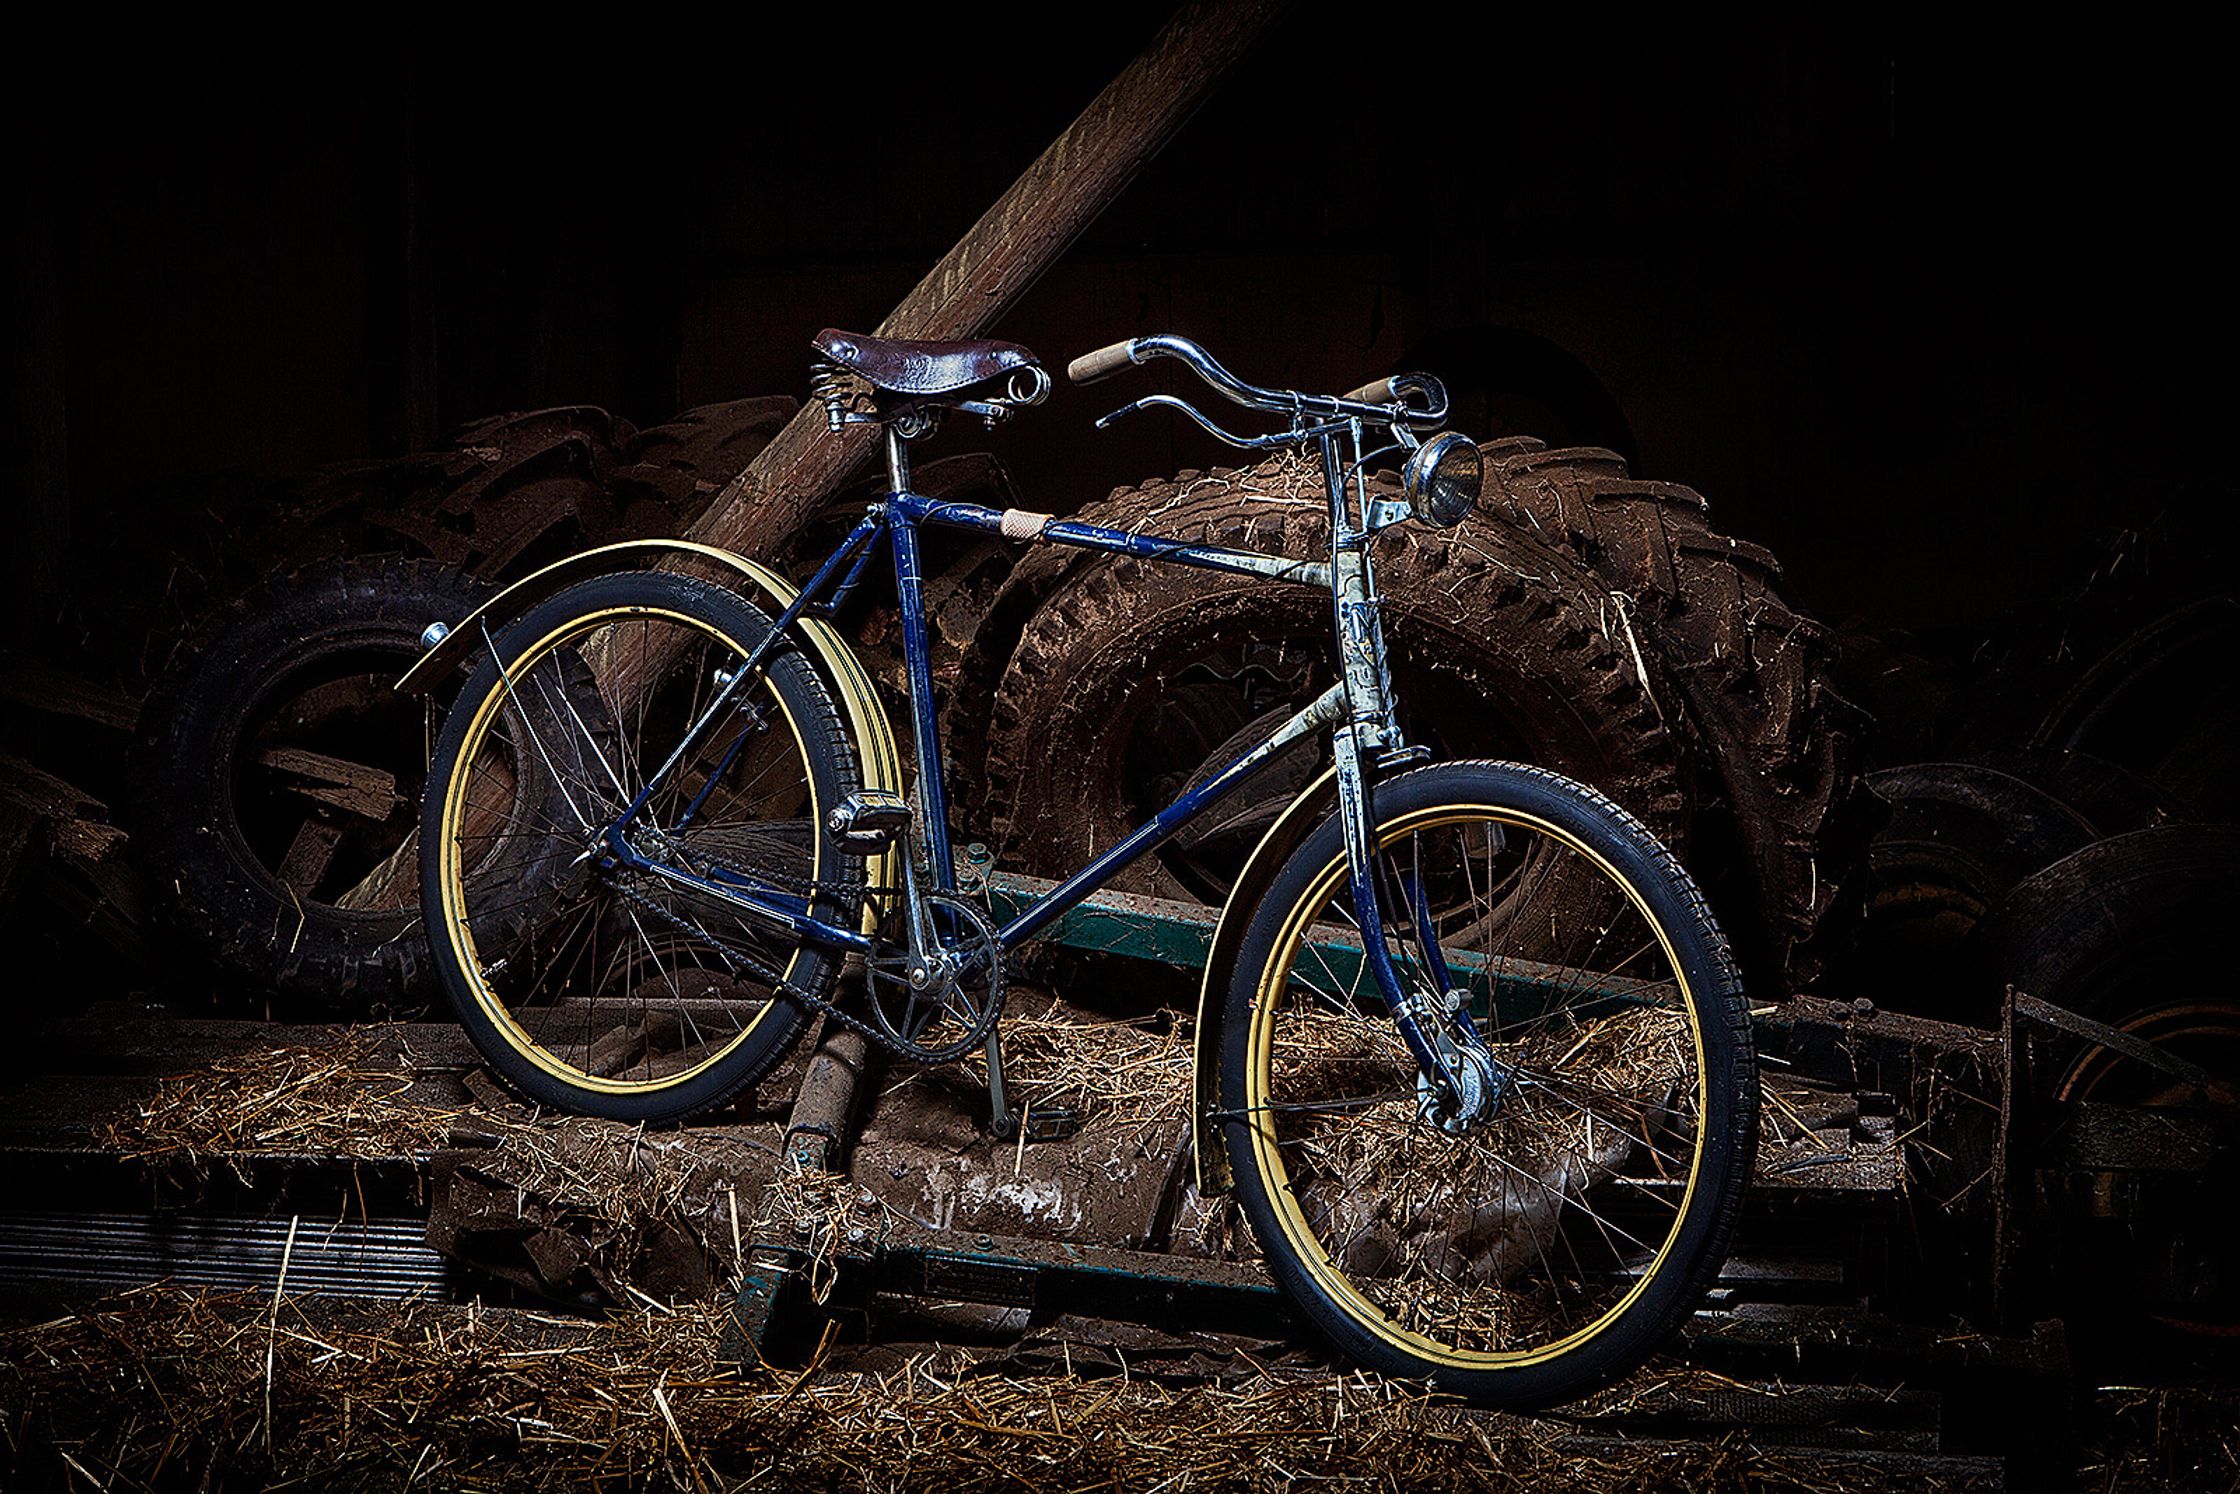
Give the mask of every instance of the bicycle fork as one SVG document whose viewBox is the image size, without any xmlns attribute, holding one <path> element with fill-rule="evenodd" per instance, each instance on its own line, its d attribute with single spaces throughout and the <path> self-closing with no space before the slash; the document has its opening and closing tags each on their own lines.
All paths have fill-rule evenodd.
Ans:
<svg viewBox="0 0 2240 1494">
<path fill-rule="evenodd" d="M 1357 528 L 1349 512 L 1344 465 L 1336 434 L 1325 434 L 1321 443 L 1331 516 L 1334 621 L 1349 720 L 1333 733 L 1333 750 L 1352 907 L 1370 970 L 1391 1018 L 1418 1065 L 1419 1113 L 1453 1133 L 1492 1116 L 1507 1085 L 1507 1076 L 1477 1031 L 1443 958 L 1424 889 L 1402 878 L 1398 913 L 1413 926 L 1405 930 L 1423 951 L 1424 973 L 1433 991 L 1403 980 L 1392 958 L 1380 895 L 1370 769 L 1425 755 L 1423 747 L 1406 748 L 1398 731 L 1370 552 L 1369 500 L 1359 461 L 1354 464 L 1362 521 Z M 1361 439 L 1357 422 L 1351 436 L 1357 452 Z"/>
<path fill-rule="evenodd" d="M 1399 878 L 1397 914 L 1412 925 L 1403 931 L 1423 952 L 1423 980 L 1404 981 L 1393 959 L 1385 908 L 1379 895 L 1376 839 L 1364 759 L 1354 727 L 1345 727 L 1334 734 L 1339 809 L 1347 859 L 1350 903 L 1364 945 L 1364 958 L 1392 1020 L 1418 1065 L 1418 1113 L 1449 1132 L 1459 1132 L 1494 1115 L 1508 1086 L 1508 1076 L 1484 1042 L 1466 1008 L 1466 992 L 1455 984 L 1442 956 L 1425 890 L 1408 878 Z"/>
</svg>

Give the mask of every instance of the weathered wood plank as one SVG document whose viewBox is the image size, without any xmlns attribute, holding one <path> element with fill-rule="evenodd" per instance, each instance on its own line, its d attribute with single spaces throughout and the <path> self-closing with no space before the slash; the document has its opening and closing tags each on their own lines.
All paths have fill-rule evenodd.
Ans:
<svg viewBox="0 0 2240 1494">
<path fill-rule="evenodd" d="M 1185 6 L 1141 55 L 1093 100 L 877 328 L 878 335 L 909 338 L 963 338 L 982 333 L 1025 292 L 1173 136 L 1283 12 L 1284 0 L 1219 0 Z M 822 406 L 809 403 L 718 495 L 687 535 L 694 540 L 751 554 L 769 554 L 790 537 L 871 450 L 871 432 L 862 426 L 828 433 Z"/>
<path fill-rule="evenodd" d="M 126 841 L 126 832 L 106 822 L 107 809 L 101 801 L 39 767 L 10 754 L 0 753 L 0 802 L 26 813 L 35 821 L 46 824 L 49 844 L 57 855 L 85 864 L 103 862 Z"/>
<path fill-rule="evenodd" d="M 285 747 L 266 750 L 260 760 L 267 766 L 309 781 L 291 786 L 296 792 L 368 819 L 384 821 L 401 803 L 395 775 L 380 768 L 302 749 Z"/>
<path fill-rule="evenodd" d="M 12 654 L 0 654 L 0 700 L 45 714 L 72 717 L 121 732 L 134 731 L 139 718 L 140 702 L 117 690 L 94 683 L 39 660 Z"/>
</svg>

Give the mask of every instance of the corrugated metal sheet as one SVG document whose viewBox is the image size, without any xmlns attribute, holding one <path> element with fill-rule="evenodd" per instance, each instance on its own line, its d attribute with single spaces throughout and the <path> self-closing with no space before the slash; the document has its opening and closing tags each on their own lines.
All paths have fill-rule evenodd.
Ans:
<svg viewBox="0 0 2240 1494">
<path fill-rule="evenodd" d="M 269 1288 L 279 1279 L 284 1252 L 287 1256 L 287 1291 L 379 1299 L 461 1295 L 467 1279 L 453 1264 L 425 1243 L 425 1221 L 408 1217 L 337 1221 L 330 1218 L 296 1220 L 293 1250 L 288 1251 L 289 1218 L 170 1212 L 157 1214 L 91 1211 L 70 1213 L 0 1212 L 0 1286 L 22 1288 L 65 1286 L 120 1287 L 167 1279 L 186 1284 L 226 1288 Z"/>
</svg>

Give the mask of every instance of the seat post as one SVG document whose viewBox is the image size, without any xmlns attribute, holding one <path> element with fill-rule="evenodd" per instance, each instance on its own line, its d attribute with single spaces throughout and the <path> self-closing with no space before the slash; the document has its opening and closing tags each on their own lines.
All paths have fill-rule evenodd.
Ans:
<svg viewBox="0 0 2240 1494">
<path fill-rule="evenodd" d="M 885 441 L 890 493 L 899 494 L 909 491 L 910 475 L 910 462 L 907 447 L 907 438 L 900 429 L 901 421 L 889 419 L 882 426 Z"/>
</svg>

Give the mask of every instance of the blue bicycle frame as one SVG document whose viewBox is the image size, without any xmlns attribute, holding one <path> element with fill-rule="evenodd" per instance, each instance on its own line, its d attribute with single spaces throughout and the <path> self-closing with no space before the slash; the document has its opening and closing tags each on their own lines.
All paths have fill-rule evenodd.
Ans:
<svg viewBox="0 0 2240 1494">
<path fill-rule="evenodd" d="M 751 874 L 704 876 L 648 858 L 633 845 L 627 832 L 660 787 L 801 618 L 832 618 L 862 582 L 882 541 L 891 549 L 910 699 L 920 813 L 934 892 L 953 892 L 955 880 L 931 673 L 920 544 L 920 526 L 933 525 L 1326 588 L 1332 593 L 1341 678 L 1268 736 L 1024 908 L 997 932 L 1005 951 L 1029 939 L 1226 796 L 1272 756 L 1309 734 L 1328 730 L 1333 739 L 1354 911 L 1375 985 L 1420 1066 L 1441 1080 L 1453 1066 L 1452 1041 L 1477 1042 L 1467 1014 L 1431 1014 L 1425 998 L 1445 996 L 1450 983 L 1414 888 L 1399 889 L 1406 930 L 1427 952 L 1425 972 L 1440 989 L 1427 993 L 1404 988 L 1384 938 L 1386 919 L 1375 887 L 1370 791 L 1378 765 L 1410 757 L 1398 732 L 1367 542 L 1374 526 L 1360 460 L 1362 420 L 1343 413 L 1312 423 L 1297 419 L 1285 442 L 1320 449 L 1333 519 L 1330 561 L 1310 561 L 1152 537 L 1039 514 L 927 498 L 910 490 L 906 435 L 891 424 L 885 429 L 890 489 L 819 566 L 752 653 L 724 676 L 712 703 L 605 836 L 614 864 L 711 896 L 757 921 L 824 948 L 869 955 L 874 940 L 858 930 L 818 918 L 806 898 L 756 881 Z M 686 808 L 678 827 L 693 816 L 731 763 L 728 757 Z M 1359 503 L 1348 504 L 1348 470 Z M 1355 460 L 1343 461 L 1349 439 Z"/>
</svg>

